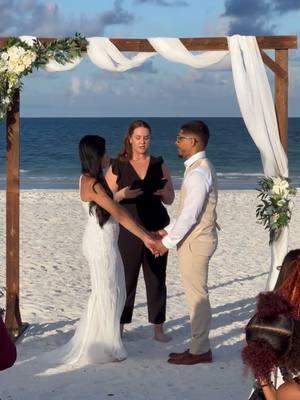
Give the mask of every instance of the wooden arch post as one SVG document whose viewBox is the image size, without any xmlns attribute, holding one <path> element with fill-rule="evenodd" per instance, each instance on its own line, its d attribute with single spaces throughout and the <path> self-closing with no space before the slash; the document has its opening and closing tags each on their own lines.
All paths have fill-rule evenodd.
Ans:
<svg viewBox="0 0 300 400">
<path fill-rule="evenodd" d="M 20 93 L 17 89 L 12 109 L 7 113 L 7 125 L 6 129 L 7 139 L 7 174 L 6 197 L 6 292 L 6 324 L 12 336 L 18 336 L 22 329 L 22 324 L 19 305 L 19 223 L 20 173 L 20 112 L 19 108 L 20 100 Z"/>
<path fill-rule="evenodd" d="M 275 59 L 277 64 L 285 73 L 283 76 L 279 74 L 275 74 L 275 106 L 278 124 L 279 129 L 279 133 L 281 142 L 286 154 L 288 154 L 288 81 L 288 49 L 275 49 Z"/>
<path fill-rule="evenodd" d="M 7 119 L 7 202 L 6 226 L 7 238 L 7 258 L 6 263 L 7 273 L 7 291 L 6 314 L 6 323 L 9 330 L 13 335 L 20 335 L 22 328 L 22 324 L 19 306 L 19 194 L 20 190 L 19 173 L 19 137 L 20 133 L 19 112 L 19 94 L 17 94 L 12 109 L 8 114 Z M 297 36 L 257 36 L 256 38 L 261 52 L 263 61 L 275 74 L 275 105 L 281 142 L 286 153 L 288 149 L 288 49 L 297 49 Z M 211 37 L 209 38 L 180 38 L 182 42 L 189 51 L 209 51 L 228 50 L 227 37 Z M 109 40 L 121 51 L 132 52 L 155 52 L 155 50 L 148 41 L 147 39 L 118 39 L 114 38 Z M 275 60 L 268 56 L 263 50 L 275 50 Z M 38 40 L 45 44 L 54 41 L 56 38 L 39 38 Z M 0 38 L 0 48 L 6 46 L 8 38 Z"/>
</svg>

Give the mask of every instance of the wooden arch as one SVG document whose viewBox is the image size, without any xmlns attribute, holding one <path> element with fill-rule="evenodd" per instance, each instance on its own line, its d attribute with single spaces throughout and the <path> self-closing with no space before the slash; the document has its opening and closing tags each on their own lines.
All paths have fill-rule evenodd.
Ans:
<svg viewBox="0 0 300 400">
<path fill-rule="evenodd" d="M 19 212 L 20 180 L 19 162 L 20 158 L 20 96 L 18 91 L 11 110 L 8 114 L 6 122 L 7 144 L 7 175 L 6 198 L 6 287 L 7 291 L 6 298 L 6 324 L 12 336 L 18 336 L 22 330 L 22 323 L 19 302 Z M 281 142 L 286 153 L 288 149 L 288 49 L 297 49 L 297 36 L 259 36 L 256 37 L 264 63 L 275 73 L 275 91 L 274 100 Z M 189 51 L 209 51 L 228 50 L 227 37 L 216 37 L 214 38 L 181 38 L 182 42 Z M 110 39 L 115 46 L 121 51 L 132 52 L 156 52 L 147 39 Z M 0 49 L 6 46 L 8 38 L 0 38 Z M 268 56 L 265 50 L 275 50 L 275 60 Z M 43 43 L 50 43 L 54 38 L 38 38 Z"/>
</svg>

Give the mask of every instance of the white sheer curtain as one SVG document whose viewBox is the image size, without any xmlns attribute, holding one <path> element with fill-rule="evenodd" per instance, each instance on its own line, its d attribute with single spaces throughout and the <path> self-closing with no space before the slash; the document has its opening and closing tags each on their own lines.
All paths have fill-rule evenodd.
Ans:
<svg viewBox="0 0 300 400">
<path fill-rule="evenodd" d="M 288 176 L 288 160 L 280 141 L 275 109 L 271 91 L 266 72 L 257 43 L 256 38 L 251 36 L 242 36 L 236 35 L 228 38 L 228 44 L 231 56 L 233 77 L 237 96 L 242 116 L 249 132 L 260 152 L 265 176 Z M 279 272 L 276 267 L 280 265 L 288 249 L 288 228 L 284 228 L 280 238 L 271 245 L 271 267 L 268 278 L 266 289 L 273 289 Z"/>
</svg>

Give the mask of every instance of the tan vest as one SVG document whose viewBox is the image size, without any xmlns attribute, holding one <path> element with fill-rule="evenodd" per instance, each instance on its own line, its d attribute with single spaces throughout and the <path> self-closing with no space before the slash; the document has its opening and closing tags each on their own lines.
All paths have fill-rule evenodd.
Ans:
<svg viewBox="0 0 300 400">
<path fill-rule="evenodd" d="M 190 230 L 181 241 L 178 246 L 179 249 L 181 246 L 185 247 L 186 245 L 194 247 L 197 246 L 198 248 L 207 247 L 207 250 L 201 250 L 204 254 L 210 255 L 215 250 L 217 242 L 217 237 L 216 222 L 217 218 L 216 209 L 218 193 L 217 192 L 217 177 L 213 166 L 207 158 L 200 159 L 195 162 L 187 169 L 186 173 L 189 173 L 193 169 L 200 167 L 209 169 L 211 171 L 212 179 L 212 185 L 211 190 L 208 194 L 197 222 Z M 180 195 L 179 209 L 178 214 L 180 214 L 182 210 L 186 193 L 184 186 L 182 184 Z"/>
</svg>

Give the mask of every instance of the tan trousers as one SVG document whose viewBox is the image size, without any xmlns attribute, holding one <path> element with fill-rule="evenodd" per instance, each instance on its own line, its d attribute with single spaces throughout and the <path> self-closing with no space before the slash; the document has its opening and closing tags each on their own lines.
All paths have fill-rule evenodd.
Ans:
<svg viewBox="0 0 300 400">
<path fill-rule="evenodd" d="M 208 275 L 208 269 L 209 261 L 216 248 L 217 240 L 208 243 L 204 251 L 200 251 L 202 244 L 198 247 L 189 243 L 184 242 L 178 250 L 178 257 L 179 267 L 181 274 L 190 318 L 192 339 L 191 338 L 190 352 L 193 354 L 201 354 L 207 352 L 210 348 L 209 335 L 211 319 L 211 310 L 207 285 Z"/>
</svg>

